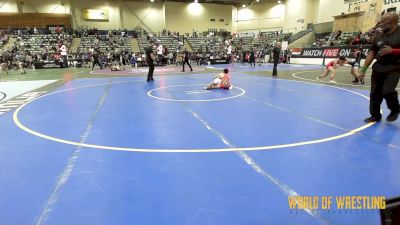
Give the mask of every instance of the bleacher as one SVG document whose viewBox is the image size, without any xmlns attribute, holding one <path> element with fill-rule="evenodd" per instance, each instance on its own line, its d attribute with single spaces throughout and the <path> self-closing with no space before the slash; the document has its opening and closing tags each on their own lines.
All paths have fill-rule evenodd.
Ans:
<svg viewBox="0 0 400 225">
<path fill-rule="evenodd" d="M 204 36 L 200 36 L 198 37 L 191 37 L 187 38 L 187 39 L 191 46 L 194 52 L 205 52 L 207 48 L 209 52 L 210 51 L 212 47 L 212 45 L 211 43 L 215 41 L 215 37 L 213 36 L 208 36 L 210 37 Z"/>
<path fill-rule="evenodd" d="M 56 53 L 58 48 L 62 42 L 68 49 L 70 45 L 72 40 L 72 36 L 71 35 L 67 35 L 63 34 L 61 39 L 55 34 L 37 34 L 39 35 L 20 36 L 22 37 L 14 36 L 18 39 L 17 40 L 15 44 L 19 50 L 20 49 L 27 51 L 29 51 L 32 53 L 42 53 L 44 48 L 48 49 L 48 53 Z"/>
<path fill-rule="evenodd" d="M 1 34 L 0 37 L 0 50 L 3 46 L 4 45 L 8 42 L 9 38 L 9 37 L 10 36 L 6 35 Z"/>
<path fill-rule="evenodd" d="M 255 46 L 257 47 L 264 46 L 271 46 L 276 42 L 285 40 L 285 36 L 286 38 L 287 34 L 279 34 L 281 33 L 276 34 L 273 32 L 270 32 L 266 33 L 261 36 L 256 38 L 255 42 Z"/>
<path fill-rule="evenodd" d="M 237 50 L 251 50 L 249 49 L 254 48 L 254 42 L 253 44 L 254 37 L 248 36 L 244 37 L 235 37 L 232 39 L 232 43 L 239 49 Z"/>
<path fill-rule="evenodd" d="M 323 39 L 328 40 L 331 34 L 331 32 L 323 32 L 325 33 L 321 33 L 315 34 L 315 37 L 318 39 Z"/>
<path fill-rule="evenodd" d="M 346 43 L 348 39 L 358 35 L 358 32 L 343 32 L 337 41 L 336 45 L 347 45 Z"/>
<path fill-rule="evenodd" d="M 187 39 L 191 45 L 194 52 L 204 52 L 208 49 L 208 53 L 221 52 L 225 52 L 225 47 L 224 42 L 222 37 L 216 36 L 199 36 L 197 37 L 191 37 L 187 38 Z"/>
<path fill-rule="evenodd" d="M 291 43 L 299 39 L 312 32 L 312 30 L 310 29 L 306 30 L 304 30 L 294 34 L 290 36 L 288 41 L 290 42 L 288 43 Z"/>
<path fill-rule="evenodd" d="M 338 39 L 335 39 L 337 35 L 335 31 L 334 33 L 324 33 L 316 34 L 316 39 L 317 41 L 316 46 L 336 46 L 351 45 L 351 43 L 350 43 L 353 39 L 355 37 L 360 33 L 358 32 L 344 32 L 340 35 Z"/>
<path fill-rule="evenodd" d="M 272 46 L 275 42 L 280 41 L 286 40 L 286 37 L 291 35 L 289 34 L 283 34 L 271 31 L 272 32 L 264 32 L 259 35 L 255 37 L 250 36 L 240 37 L 234 37 L 232 41 L 234 45 L 238 46 L 238 50 L 244 50 L 246 51 L 252 49 L 256 49 L 263 48 L 268 46 Z"/>
<path fill-rule="evenodd" d="M 106 35 L 98 35 L 100 36 L 93 35 L 89 35 L 81 38 L 81 42 L 79 46 L 79 52 L 85 53 L 89 51 L 92 47 L 102 52 L 106 53 L 113 50 L 116 50 L 120 52 L 126 51 L 130 52 L 131 50 L 131 46 L 130 37 L 126 37 L 119 35 L 117 35 L 109 37 Z"/>
<path fill-rule="evenodd" d="M 177 37 L 169 36 L 159 36 L 161 37 L 157 37 L 153 38 L 156 42 L 157 43 L 163 46 L 163 48 L 167 48 L 168 50 L 168 52 L 177 52 L 175 51 L 179 48 L 180 42 Z M 149 45 L 149 41 L 147 40 L 147 36 L 143 35 L 139 37 L 138 38 L 139 48 L 141 52 L 144 52 L 144 49 Z"/>
</svg>

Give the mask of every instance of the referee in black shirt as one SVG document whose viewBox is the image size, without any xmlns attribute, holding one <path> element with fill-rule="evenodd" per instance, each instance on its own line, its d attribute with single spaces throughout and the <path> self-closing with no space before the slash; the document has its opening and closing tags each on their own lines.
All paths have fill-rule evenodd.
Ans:
<svg viewBox="0 0 400 225">
<path fill-rule="evenodd" d="M 150 44 L 145 50 L 146 57 L 146 61 L 149 67 L 148 75 L 147 78 L 147 82 L 154 81 L 153 75 L 154 69 L 154 59 L 155 57 L 153 51 L 153 42 L 150 42 Z"/>
<path fill-rule="evenodd" d="M 101 68 L 99 69 L 102 69 L 102 66 L 99 60 L 99 55 L 97 51 L 92 55 L 93 59 L 92 66 L 92 70 L 93 70 L 95 65 L 97 65 Z"/>
<path fill-rule="evenodd" d="M 186 49 L 185 47 L 184 51 L 183 68 L 182 72 L 185 72 L 185 64 L 187 63 L 191 71 L 193 71 L 193 70 L 189 62 L 189 53 Z"/>
<path fill-rule="evenodd" d="M 281 49 L 281 43 L 279 42 L 278 41 L 273 49 L 272 54 L 273 52 L 273 64 L 274 62 L 273 72 L 272 76 L 277 76 L 277 66 L 279 62 L 280 55 Z"/>
<path fill-rule="evenodd" d="M 249 60 L 250 66 L 254 65 L 255 68 L 255 53 L 253 48 L 251 48 L 250 53 Z"/>
<path fill-rule="evenodd" d="M 398 119 L 400 111 L 400 107 L 396 88 L 400 78 L 400 28 L 398 24 L 399 19 L 399 15 L 395 13 L 388 13 L 383 15 L 381 21 L 382 33 L 376 35 L 374 40 L 372 49 L 366 59 L 364 65 L 360 70 L 361 76 L 365 76 L 366 70 L 376 56 L 377 61 L 372 67 L 371 87 L 370 98 L 370 111 L 371 117 L 364 120 L 367 123 L 380 121 L 382 116 L 380 109 L 381 104 L 385 98 L 388 107 L 391 111 L 387 118 L 387 122 L 392 122 Z"/>
</svg>

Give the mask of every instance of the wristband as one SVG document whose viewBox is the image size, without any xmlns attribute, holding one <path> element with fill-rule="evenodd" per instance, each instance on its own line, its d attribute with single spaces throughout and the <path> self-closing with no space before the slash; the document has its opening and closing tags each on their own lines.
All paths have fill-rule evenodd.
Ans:
<svg viewBox="0 0 400 225">
<path fill-rule="evenodd" d="M 399 55 L 400 53 L 400 49 L 392 49 L 392 54 Z"/>
<path fill-rule="evenodd" d="M 368 67 L 362 67 L 361 66 L 360 71 L 365 74 L 368 69 Z"/>
</svg>

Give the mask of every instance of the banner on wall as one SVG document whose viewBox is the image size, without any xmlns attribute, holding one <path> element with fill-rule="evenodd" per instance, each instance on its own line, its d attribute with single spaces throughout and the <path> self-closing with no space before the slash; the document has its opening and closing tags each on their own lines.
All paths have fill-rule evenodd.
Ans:
<svg viewBox="0 0 400 225">
<path fill-rule="evenodd" d="M 365 0 L 344 0 L 344 4 L 348 4 L 353 3 L 358 4 L 366 2 L 373 2 L 375 1 Z M 400 3 L 400 0 L 381 0 L 379 1 L 383 1 L 384 5 L 386 5 Z"/>
<path fill-rule="evenodd" d="M 396 4 L 400 4 L 400 0 L 384 0 L 384 5 L 394 4 L 398 3 Z"/>
<path fill-rule="evenodd" d="M 108 10 L 89 9 L 83 9 L 83 19 L 87 20 L 104 21 L 109 21 L 109 17 Z"/>
<path fill-rule="evenodd" d="M 384 0 L 383 11 L 386 12 L 397 12 L 395 11 L 399 12 L 400 10 L 400 0 Z"/>
<path fill-rule="evenodd" d="M 288 45 L 289 45 L 288 41 L 282 41 L 282 50 L 287 50 L 288 49 Z"/>
<path fill-rule="evenodd" d="M 356 49 L 360 48 L 356 46 L 344 46 L 342 47 L 331 47 L 309 48 L 300 48 L 292 49 L 292 58 L 337 58 L 341 56 L 343 56 L 349 58 L 354 58 L 356 54 L 354 54 Z M 370 47 L 368 46 L 364 46 L 361 50 L 363 52 L 364 58 L 367 54 L 368 55 Z"/>
</svg>

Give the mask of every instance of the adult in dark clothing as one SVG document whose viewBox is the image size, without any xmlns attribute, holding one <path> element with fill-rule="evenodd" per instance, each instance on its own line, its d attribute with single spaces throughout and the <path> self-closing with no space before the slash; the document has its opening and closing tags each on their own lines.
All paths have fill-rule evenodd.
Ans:
<svg viewBox="0 0 400 225">
<path fill-rule="evenodd" d="M 153 51 L 153 44 L 151 43 L 145 50 L 146 57 L 146 61 L 149 67 L 148 75 L 147 78 L 147 82 L 152 81 L 154 81 L 153 75 L 154 69 L 154 61 L 155 57 Z"/>
<path fill-rule="evenodd" d="M 338 31 L 337 32 L 335 38 L 335 40 L 338 40 L 342 33 L 342 31 L 340 30 Z"/>
<path fill-rule="evenodd" d="M 246 60 L 246 53 L 247 52 L 243 51 L 242 56 L 242 62 L 243 64 Z"/>
<path fill-rule="evenodd" d="M 93 70 L 95 65 L 97 65 L 101 68 L 99 69 L 102 69 L 102 66 L 99 60 L 99 55 L 97 52 L 93 53 L 92 58 L 93 56 L 92 69 Z"/>
<path fill-rule="evenodd" d="M 355 60 L 353 61 L 359 65 L 361 65 L 361 60 L 363 56 L 362 49 L 360 48 L 361 49 L 356 49 L 354 53 Z M 359 78 L 358 77 L 354 77 L 356 78 L 351 82 L 356 83 L 360 82 L 359 81 Z"/>
<path fill-rule="evenodd" d="M 254 65 L 255 68 L 255 53 L 253 49 L 251 49 L 249 59 L 250 66 L 253 65 Z"/>
<path fill-rule="evenodd" d="M 277 66 L 279 62 L 280 55 L 281 49 L 281 43 L 279 42 L 278 41 L 272 51 L 273 55 L 273 61 L 274 65 L 273 68 L 273 72 L 272 76 L 277 76 Z"/>
<path fill-rule="evenodd" d="M 385 98 L 388 107 L 391 111 L 387 118 L 387 122 L 392 122 L 398 119 L 400 111 L 400 107 L 398 98 L 398 94 L 395 90 L 399 81 L 400 75 L 400 26 L 398 25 L 399 15 L 395 13 L 388 13 L 383 16 L 381 21 L 382 33 L 376 35 L 370 52 L 365 61 L 364 66 L 359 70 L 362 77 L 364 76 L 368 67 L 376 56 L 377 60 L 372 67 L 371 87 L 370 98 L 370 112 L 371 116 L 363 121 L 367 123 L 380 121 L 382 116 L 380 109 L 381 104 Z"/>
<path fill-rule="evenodd" d="M 189 64 L 188 65 L 192 72 L 193 70 L 189 62 L 189 53 L 185 48 L 184 53 L 183 69 L 182 72 L 185 72 L 185 64 Z"/>
</svg>

